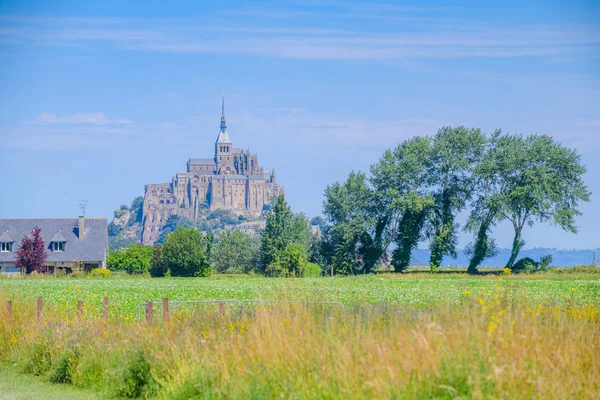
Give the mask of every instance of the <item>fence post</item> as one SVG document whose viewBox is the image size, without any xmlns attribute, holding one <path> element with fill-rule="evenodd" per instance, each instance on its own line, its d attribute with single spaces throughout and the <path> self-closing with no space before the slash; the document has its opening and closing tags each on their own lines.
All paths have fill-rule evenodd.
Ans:
<svg viewBox="0 0 600 400">
<path fill-rule="evenodd" d="M 38 323 L 41 324 L 42 320 L 42 313 L 43 301 L 42 296 L 39 296 L 37 299 L 37 315 Z"/>
<path fill-rule="evenodd" d="M 151 325 L 152 323 L 153 303 L 152 301 L 148 301 L 146 304 L 146 321 L 148 325 Z"/>
<path fill-rule="evenodd" d="M 168 322 L 169 320 L 169 303 L 168 298 L 163 298 L 163 322 Z"/>
<path fill-rule="evenodd" d="M 80 299 L 77 304 L 77 310 L 78 318 L 81 318 L 83 313 L 83 303 Z"/>
<path fill-rule="evenodd" d="M 104 297 L 103 302 L 103 308 L 102 315 L 104 320 L 107 320 L 108 304 L 108 297 Z"/>
<path fill-rule="evenodd" d="M 219 313 L 220 317 L 223 317 L 224 315 L 224 303 L 222 302 L 220 302 L 219 307 Z"/>
<path fill-rule="evenodd" d="M 12 320 L 12 302 L 11 300 L 7 300 L 7 311 L 9 321 L 11 318 Z"/>
</svg>

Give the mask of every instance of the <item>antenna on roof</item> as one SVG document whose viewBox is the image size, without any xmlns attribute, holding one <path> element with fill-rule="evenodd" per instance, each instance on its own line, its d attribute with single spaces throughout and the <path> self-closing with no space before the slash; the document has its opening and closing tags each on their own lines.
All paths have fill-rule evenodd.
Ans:
<svg viewBox="0 0 600 400">
<path fill-rule="evenodd" d="M 89 205 L 89 201 L 87 200 L 78 200 L 78 203 L 81 211 L 81 215 L 84 216 L 85 216 L 86 207 Z"/>
</svg>

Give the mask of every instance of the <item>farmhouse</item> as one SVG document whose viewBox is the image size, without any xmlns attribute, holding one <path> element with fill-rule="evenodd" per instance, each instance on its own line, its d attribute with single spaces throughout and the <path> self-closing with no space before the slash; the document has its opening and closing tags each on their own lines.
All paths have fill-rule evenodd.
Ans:
<svg viewBox="0 0 600 400">
<path fill-rule="evenodd" d="M 108 244 L 107 219 L 100 219 L 79 217 L 68 219 L 0 219 L 0 274 L 14 274 L 20 272 L 16 266 L 17 253 L 23 236 L 29 235 L 36 226 L 40 228 L 40 233 L 45 245 L 47 256 L 45 264 L 48 268 L 48 272 L 53 273 L 63 269 L 70 269 L 81 266 L 87 269 L 105 267 Z"/>
</svg>

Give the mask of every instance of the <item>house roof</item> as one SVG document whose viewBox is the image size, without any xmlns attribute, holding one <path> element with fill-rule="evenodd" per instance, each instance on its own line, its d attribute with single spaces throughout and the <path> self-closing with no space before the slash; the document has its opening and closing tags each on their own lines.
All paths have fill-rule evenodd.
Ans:
<svg viewBox="0 0 600 400">
<path fill-rule="evenodd" d="M 9 243 L 14 241 L 11 236 L 9 232 L 10 231 L 4 231 L 0 236 L 0 242 L 9 242 Z"/>
<path fill-rule="evenodd" d="M 22 237 L 30 234 L 34 227 L 39 227 L 41 236 L 46 248 L 47 256 L 47 262 L 60 262 L 71 263 L 75 260 L 87 262 L 105 261 L 108 245 L 107 219 L 101 219 L 85 218 L 84 222 L 85 230 L 84 239 L 78 239 L 79 227 L 77 218 L 70 219 L 0 219 L 0 231 L 11 236 L 15 242 L 11 252 L 0 252 L 0 262 L 14 262 L 16 258 L 16 253 Z M 56 252 L 50 250 L 50 244 L 56 236 L 58 241 L 66 242 L 64 251 Z"/>
<path fill-rule="evenodd" d="M 59 230 L 52 236 L 51 241 L 52 242 L 64 242 L 67 240 L 62 234 L 60 230 Z"/>
</svg>

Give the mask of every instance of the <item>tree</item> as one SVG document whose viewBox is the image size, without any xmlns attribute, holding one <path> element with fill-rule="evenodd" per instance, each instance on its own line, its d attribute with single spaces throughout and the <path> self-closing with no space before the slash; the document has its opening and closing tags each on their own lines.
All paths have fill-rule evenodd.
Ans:
<svg viewBox="0 0 600 400">
<path fill-rule="evenodd" d="M 262 272 L 269 273 L 272 269 L 267 268 L 273 264 L 282 263 L 284 251 L 288 245 L 294 243 L 300 245 L 308 259 L 310 248 L 311 230 L 308 222 L 303 214 L 298 214 L 294 215 L 290 209 L 282 194 L 276 200 L 273 209 L 267 216 L 267 220 L 265 229 L 262 233 L 261 245 L 259 256 L 259 267 Z"/>
<path fill-rule="evenodd" d="M 202 277 L 209 276 L 212 272 L 209 258 L 212 241 L 205 235 L 195 228 L 180 227 L 166 236 L 161 253 L 161 260 L 164 264 L 165 269 L 170 271 L 171 276 L 198 276 Z"/>
<path fill-rule="evenodd" d="M 216 242 L 212 250 L 212 264 L 216 273 L 248 273 L 253 269 L 257 261 L 258 252 L 260 247 L 260 239 L 254 236 L 246 234 L 238 230 L 226 229 L 217 236 Z"/>
<path fill-rule="evenodd" d="M 498 135 L 493 148 L 489 154 L 489 168 L 486 172 L 490 182 L 489 193 L 485 202 L 490 209 L 494 209 L 498 220 L 508 220 L 513 224 L 514 234 L 511 255 L 505 267 L 511 269 L 524 243 L 522 233 L 525 226 L 531 226 L 536 222 L 548 222 L 576 234 L 575 218 L 581 214 L 578 208 L 580 202 L 589 200 L 591 194 L 583 180 L 586 169 L 581 163 L 580 157 L 575 150 L 566 148 L 547 135 L 532 135 L 525 137 L 518 135 Z"/>
<path fill-rule="evenodd" d="M 148 246 L 140 244 L 132 244 L 132 245 L 114 250 L 110 250 L 107 259 L 107 265 L 110 270 L 115 270 L 124 271 L 128 274 L 143 274 L 149 272 L 152 263 L 154 250 L 152 246 Z"/>
<path fill-rule="evenodd" d="M 162 245 L 155 245 L 153 249 L 153 255 L 152 262 L 150 267 L 149 272 L 152 277 L 160 277 L 169 276 L 170 272 L 164 262 L 162 256 Z"/>
<path fill-rule="evenodd" d="M 311 219 L 311 225 L 314 226 L 320 226 L 318 227 L 322 230 L 325 228 L 326 224 L 326 222 L 323 217 L 319 216 L 316 216 Z"/>
<path fill-rule="evenodd" d="M 412 252 L 422 237 L 425 222 L 434 203 L 430 192 L 430 177 L 431 149 L 430 138 L 415 137 L 402 143 L 393 150 L 387 150 L 377 163 L 371 167 L 372 176 L 371 181 L 374 188 L 374 203 L 373 212 L 377 221 L 374 231 L 374 241 L 381 246 L 381 253 L 385 252 L 391 243 L 395 244 L 391 262 L 396 272 L 402 272 L 407 268 L 410 262 Z"/>
<path fill-rule="evenodd" d="M 438 271 L 444 255 L 456 256 L 456 246 L 458 241 L 457 232 L 459 227 L 455 220 L 458 213 L 464 208 L 471 197 L 475 181 L 473 177 L 473 167 L 479 163 L 484 151 L 486 139 L 479 129 L 470 129 L 460 126 L 455 128 L 447 127 L 441 128 L 433 139 L 430 173 L 435 189 L 433 193 L 434 206 L 430 221 L 432 229 L 430 266 L 432 271 Z"/>
<path fill-rule="evenodd" d="M 131 220 L 135 222 L 141 223 L 143 219 L 143 207 L 144 197 L 142 196 L 138 196 L 132 201 L 130 209 L 131 214 L 130 219 Z"/>
<path fill-rule="evenodd" d="M 364 268 L 363 255 L 368 254 L 367 247 L 371 245 L 367 230 L 374 225 L 372 216 L 369 212 L 369 206 L 372 200 L 372 191 L 369 186 L 365 174 L 352 172 L 344 183 L 336 183 L 327 187 L 325 191 L 325 199 L 323 205 L 323 213 L 330 225 L 323 233 L 324 239 L 329 243 L 324 247 L 329 249 L 330 253 L 328 257 L 336 272 L 342 274 L 354 274 Z"/>
<path fill-rule="evenodd" d="M 44 242 L 40 234 L 41 230 L 38 226 L 34 227 L 29 236 L 23 236 L 19 249 L 17 250 L 16 267 L 20 268 L 21 272 L 29 274 L 29 273 L 34 272 L 41 273 L 46 272 L 46 267 L 43 265 L 47 257 L 47 254 Z"/>
</svg>

